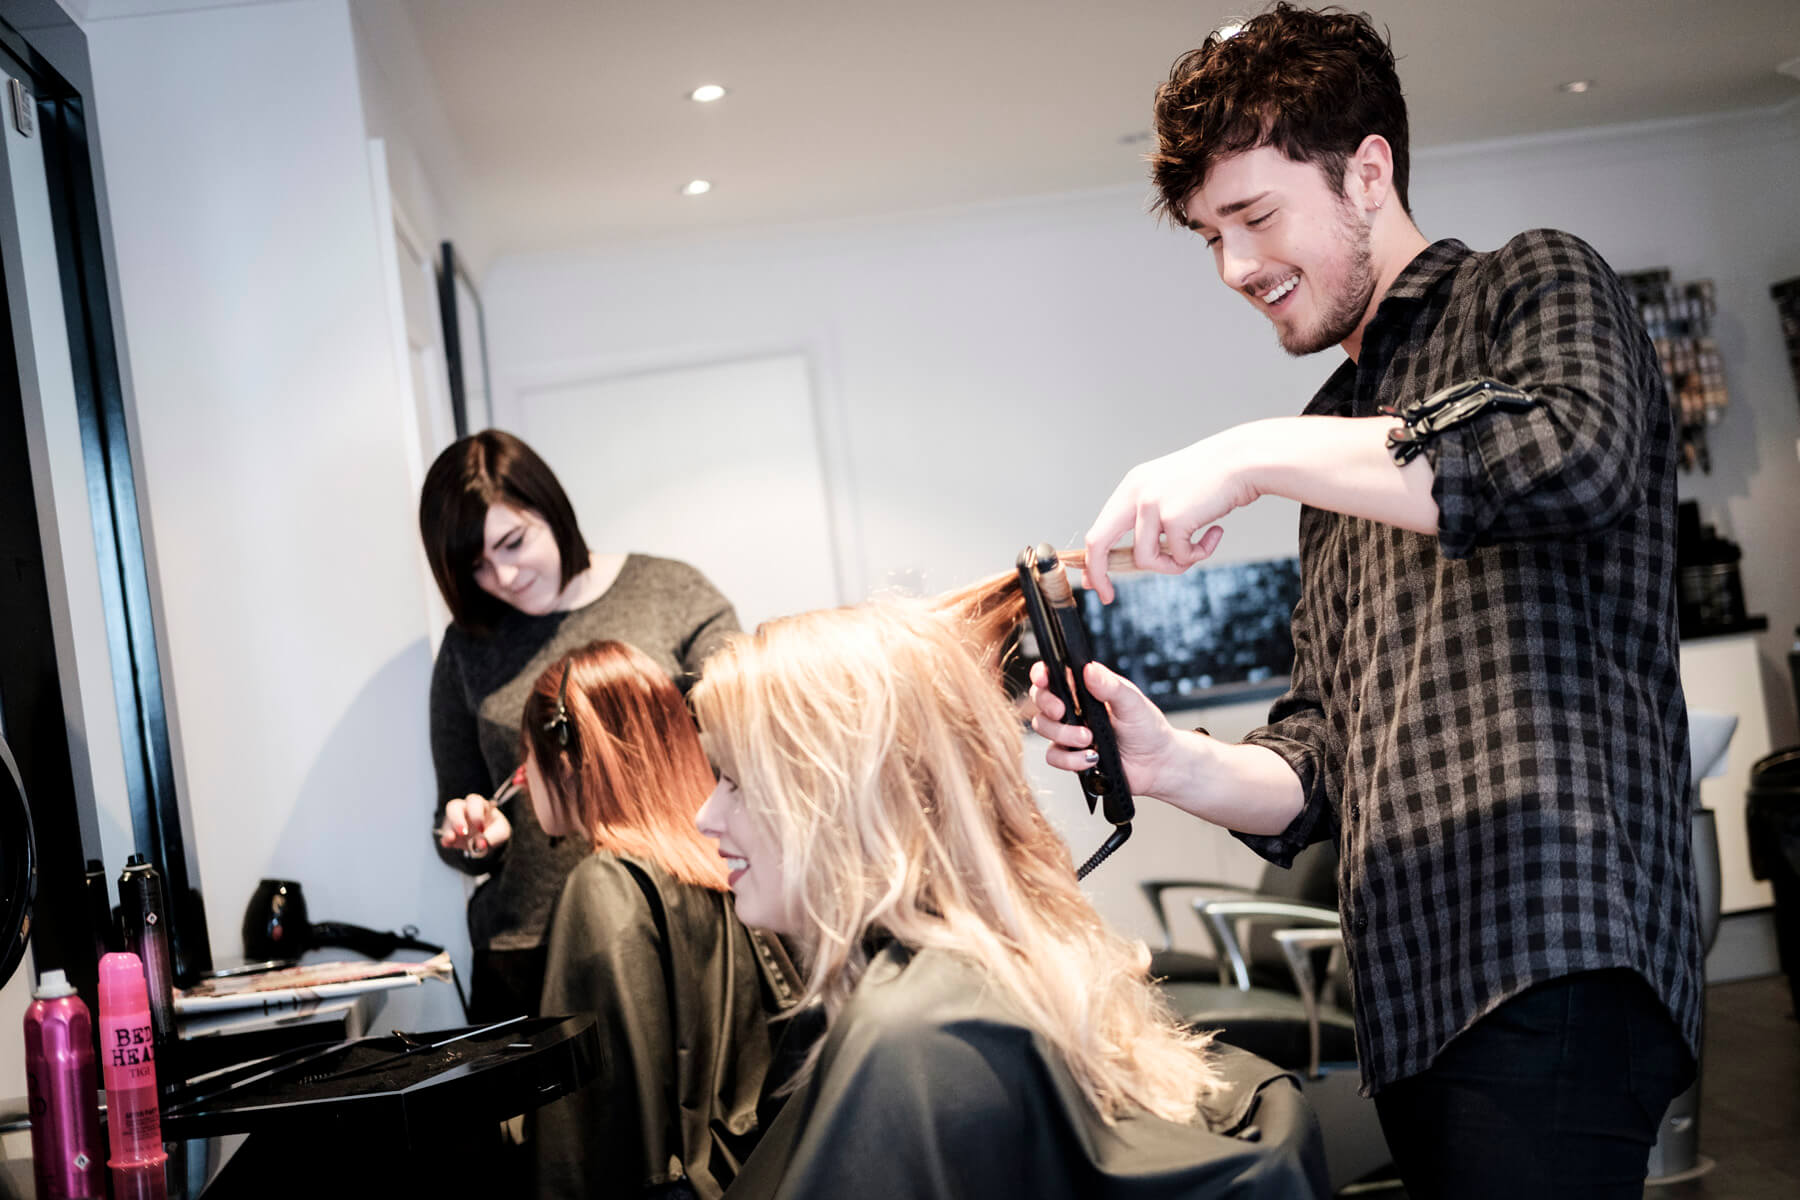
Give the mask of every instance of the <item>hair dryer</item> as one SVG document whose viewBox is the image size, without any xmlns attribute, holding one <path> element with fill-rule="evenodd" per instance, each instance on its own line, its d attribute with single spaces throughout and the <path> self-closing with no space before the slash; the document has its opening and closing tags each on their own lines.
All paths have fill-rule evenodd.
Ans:
<svg viewBox="0 0 1800 1200">
<path fill-rule="evenodd" d="M 397 950 L 416 950 L 431 953 L 441 952 L 443 947 L 417 939 L 417 928 L 409 925 L 398 932 L 383 932 L 347 923 L 310 921 L 301 885 L 294 881 L 265 879 L 260 882 L 247 906 L 242 929 L 245 956 L 252 961 L 297 959 L 307 950 L 328 946 L 343 947 L 375 959 L 386 958 Z"/>
</svg>

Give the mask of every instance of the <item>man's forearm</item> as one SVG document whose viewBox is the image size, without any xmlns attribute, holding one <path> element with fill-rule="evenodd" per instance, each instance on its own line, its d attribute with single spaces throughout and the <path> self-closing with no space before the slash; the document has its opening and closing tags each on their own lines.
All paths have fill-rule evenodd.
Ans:
<svg viewBox="0 0 1800 1200">
<path fill-rule="evenodd" d="M 1432 493 L 1432 469 L 1423 454 L 1404 466 L 1397 465 L 1386 446 L 1387 432 L 1397 423 L 1393 418 L 1292 417 L 1263 420 L 1237 427 L 1244 439 L 1244 468 L 1257 495 L 1279 495 L 1319 509 L 1365 518 L 1419 533 L 1436 534 L 1440 514 Z"/>
<path fill-rule="evenodd" d="M 1299 813 L 1305 801 L 1299 778 L 1281 756 L 1261 745 L 1227 743 L 1200 733 L 1171 731 L 1169 743 L 1145 793 L 1217 825 L 1246 834 L 1270 836 L 1283 832 Z"/>
</svg>

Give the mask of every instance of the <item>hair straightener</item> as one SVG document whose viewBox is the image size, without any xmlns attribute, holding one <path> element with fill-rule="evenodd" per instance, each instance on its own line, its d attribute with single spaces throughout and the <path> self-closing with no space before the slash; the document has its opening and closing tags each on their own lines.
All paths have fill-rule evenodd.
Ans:
<svg viewBox="0 0 1800 1200">
<path fill-rule="evenodd" d="M 1028 616 L 1048 678 L 1049 689 L 1065 706 L 1064 723 L 1083 725 L 1091 731 L 1098 762 L 1078 774 L 1090 813 L 1100 806 L 1106 819 L 1115 827 L 1107 839 L 1077 870 L 1077 879 L 1084 878 L 1129 839 L 1135 809 L 1106 707 L 1091 695 L 1083 679 L 1083 669 L 1092 659 L 1085 630 L 1067 573 L 1054 548 L 1045 543 L 1022 550 L 1016 564 Z"/>
</svg>

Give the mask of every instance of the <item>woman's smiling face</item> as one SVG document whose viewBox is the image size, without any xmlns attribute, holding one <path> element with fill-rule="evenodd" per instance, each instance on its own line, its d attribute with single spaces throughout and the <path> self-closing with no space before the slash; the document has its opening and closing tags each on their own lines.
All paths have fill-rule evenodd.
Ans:
<svg viewBox="0 0 1800 1200">
<path fill-rule="evenodd" d="M 730 885 L 736 898 L 736 914 L 747 925 L 787 936 L 800 933 L 797 915 L 789 912 L 783 888 L 783 858 L 778 844 L 750 814 L 744 796 L 734 780 L 721 773 L 714 789 L 695 819 L 702 834 L 717 841 L 730 870 Z"/>
<path fill-rule="evenodd" d="M 540 513 L 496 502 L 488 508 L 484 526 L 482 555 L 474 567 L 473 580 L 482 590 L 526 615 L 540 616 L 554 611 L 563 590 L 561 555 L 554 534 Z"/>
</svg>

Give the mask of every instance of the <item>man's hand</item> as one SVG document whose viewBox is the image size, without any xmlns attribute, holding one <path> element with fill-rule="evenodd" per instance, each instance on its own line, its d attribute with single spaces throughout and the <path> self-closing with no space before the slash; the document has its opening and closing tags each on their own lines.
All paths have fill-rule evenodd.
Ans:
<svg viewBox="0 0 1800 1200">
<path fill-rule="evenodd" d="M 1088 663 L 1083 678 L 1091 694 L 1107 706 L 1131 794 L 1157 799 L 1223 827 L 1253 834 L 1274 835 L 1285 829 L 1302 807 L 1304 797 L 1293 769 L 1277 753 L 1258 745 L 1228 745 L 1203 734 L 1175 730 L 1157 708 L 1132 683 L 1097 663 Z M 1082 726 L 1063 724 L 1064 706 L 1048 689 L 1048 677 L 1042 662 L 1033 665 L 1031 698 L 1039 710 L 1031 726 L 1052 743 L 1045 760 L 1058 769 L 1078 772 L 1094 765 L 1091 731 Z"/>
<path fill-rule="evenodd" d="M 1082 677 L 1092 695 L 1107 707 L 1129 789 L 1134 795 L 1157 796 L 1156 786 L 1174 733 L 1163 714 L 1130 682 L 1098 663 L 1089 663 Z M 1048 764 L 1075 773 L 1094 766 L 1098 758 L 1091 749 L 1092 733 L 1084 726 L 1061 723 L 1065 713 L 1061 701 L 1048 690 L 1048 677 L 1043 662 L 1032 665 L 1030 694 L 1037 711 L 1031 726 L 1053 744 L 1045 755 Z"/>
<path fill-rule="evenodd" d="M 1436 535 L 1439 520 L 1431 465 L 1424 454 L 1398 467 L 1385 446 L 1392 418 L 1301 417 L 1260 420 L 1240 425 L 1132 469 L 1109 498 L 1086 537 L 1086 584 L 1109 604 L 1115 594 L 1106 570 L 1106 551 L 1128 531 L 1134 531 L 1133 561 L 1141 569 L 1177 575 L 1211 555 L 1223 531 L 1213 522 L 1264 495 L 1279 495 L 1313 507 L 1372 520 L 1421 534 Z"/>
<path fill-rule="evenodd" d="M 438 831 L 440 845 L 448 849 L 459 850 L 472 857 L 483 857 L 507 842 L 511 835 L 510 822 L 499 807 L 486 798 L 475 793 L 463 798 L 449 801 Z"/>
<path fill-rule="evenodd" d="M 1115 592 L 1106 572 L 1106 552 L 1128 531 L 1134 532 L 1133 562 L 1140 569 L 1177 575 L 1211 555 L 1224 531 L 1213 523 L 1228 513 L 1255 500 L 1260 493 L 1250 484 L 1244 461 L 1249 426 L 1239 426 L 1133 468 L 1113 491 L 1085 538 L 1088 565 L 1084 572 L 1086 584 L 1108 604 Z"/>
</svg>

